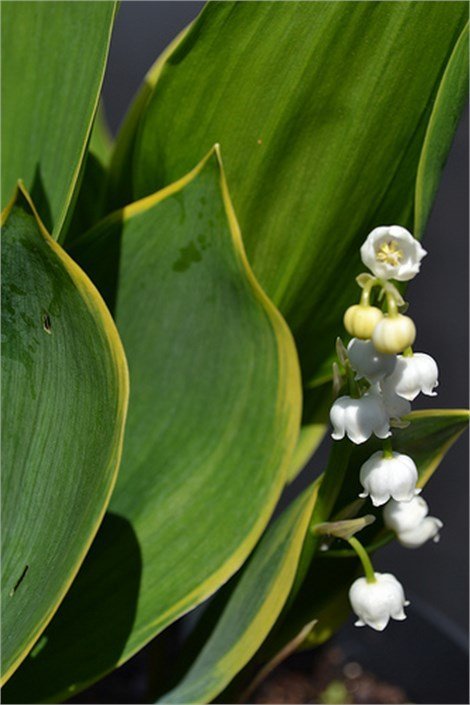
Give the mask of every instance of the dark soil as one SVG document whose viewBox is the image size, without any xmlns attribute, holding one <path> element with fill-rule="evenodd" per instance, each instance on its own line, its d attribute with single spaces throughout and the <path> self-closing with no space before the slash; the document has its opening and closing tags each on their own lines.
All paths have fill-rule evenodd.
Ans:
<svg viewBox="0 0 470 705">
<path fill-rule="evenodd" d="M 295 656 L 283 665 L 279 666 L 258 688 L 250 698 L 250 703 L 268 704 L 321 703 L 343 705 L 347 703 L 375 704 L 403 704 L 411 702 L 400 687 L 386 683 L 365 671 L 359 663 L 346 660 L 341 650 L 337 647 L 332 647 L 312 655 L 309 668 L 305 669 L 305 659 L 303 659 L 302 669 L 295 669 Z"/>
</svg>

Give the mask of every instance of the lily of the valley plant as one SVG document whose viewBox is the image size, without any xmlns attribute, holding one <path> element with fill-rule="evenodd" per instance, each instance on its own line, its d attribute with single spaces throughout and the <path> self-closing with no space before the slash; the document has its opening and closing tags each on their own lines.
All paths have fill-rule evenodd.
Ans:
<svg viewBox="0 0 470 705">
<path fill-rule="evenodd" d="M 431 538 L 438 540 L 442 521 L 429 516 L 426 501 L 416 496 L 422 491 L 417 486 L 419 476 L 416 464 L 410 456 L 393 450 L 393 427 L 403 427 L 403 419 L 411 410 L 411 402 L 420 392 L 434 397 L 438 379 L 438 367 L 433 358 L 424 353 L 415 353 L 412 348 L 416 335 L 415 325 L 411 318 L 400 313 L 398 308 L 407 306 L 390 280 L 409 281 L 419 272 L 421 260 L 427 253 L 406 229 L 396 226 L 375 228 L 368 236 L 361 248 L 362 261 L 376 276 L 365 273 L 357 277 L 362 290 L 360 305 L 349 307 L 343 320 L 347 331 L 352 337 L 346 350 L 338 340 L 340 362 L 345 369 L 349 392 L 335 401 L 329 414 L 334 430 L 332 436 L 336 441 L 347 436 L 354 444 L 362 444 L 374 434 L 383 440 L 383 450 L 375 451 L 360 468 L 359 479 L 364 491 L 358 495 L 361 499 L 369 497 L 375 507 L 384 506 L 384 524 L 395 532 L 402 545 L 412 548 L 418 547 Z M 409 604 L 405 599 L 402 586 L 393 575 L 374 572 L 369 557 L 357 539 L 349 538 L 364 567 L 365 577 L 358 578 L 351 586 L 349 594 L 352 607 L 358 616 L 357 626 L 367 625 L 382 632 L 390 618 L 402 621 L 406 617 L 403 607 Z M 373 290 L 378 290 L 377 301 L 384 301 L 385 312 L 370 302 Z"/>
<path fill-rule="evenodd" d="M 417 395 L 435 396 L 439 372 L 432 355 L 419 349 L 419 328 L 406 311 L 405 288 L 425 264 L 421 240 L 466 93 L 468 37 L 466 3 L 210 2 L 149 69 L 114 142 L 107 131 L 100 95 L 117 7 L 113 2 L 4 2 L 2 11 L 2 567 L 2 664 L 3 702 L 63 702 L 116 669 L 151 642 L 146 701 L 172 703 L 240 702 L 282 654 L 324 643 L 355 611 L 358 623 L 381 631 L 391 619 L 405 619 L 406 593 L 394 575 L 373 571 L 371 554 L 392 539 L 409 549 L 438 538 L 443 522 L 432 516 L 421 492 L 447 450 L 467 426 L 466 410 L 410 411 Z M 285 486 L 298 476 L 326 433 L 331 419 L 333 440 L 328 464 L 275 521 L 271 518 Z M 204 602 L 205 607 L 182 630 L 172 625 Z"/>
</svg>

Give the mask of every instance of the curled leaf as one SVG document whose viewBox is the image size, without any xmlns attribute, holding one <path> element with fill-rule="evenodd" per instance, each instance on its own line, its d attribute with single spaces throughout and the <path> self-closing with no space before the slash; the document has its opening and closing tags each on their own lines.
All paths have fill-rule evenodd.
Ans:
<svg viewBox="0 0 470 705">
<path fill-rule="evenodd" d="M 313 527 L 314 532 L 321 535 L 327 535 L 347 540 L 367 526 L 375 522 L 376 518 L 374 515 L 367 515 L 354 519 L 349 519 L 330 522 L 325 522 L 318 524 Z"/>
</svg>

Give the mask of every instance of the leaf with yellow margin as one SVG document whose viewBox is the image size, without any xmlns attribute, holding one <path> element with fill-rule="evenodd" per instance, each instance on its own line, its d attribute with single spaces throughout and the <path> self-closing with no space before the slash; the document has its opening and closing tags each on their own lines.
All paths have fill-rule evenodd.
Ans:
<svg viewBox="0 0 470 705">
<path fill-rule="evenodd" d="M 343 312 L 358 296 L 354 277 L 363 270 L 359 249 L 368 232 L 378 225 L 397 223 L 413 231 L 416 192 L 421 192 L 418 170 L 427 140 L 433 147 L 425 161 L 426 197 L 418 196 L 421 222 L 426 220 L 450 141 L 464 103 L 468 59 L 459 37 L 468 19 L 468 6 L 461 2 L 321 2 L 273 2 L 208 2 L 177 47 L 168 55 L 137 123 L 131 175 L 134 198 L 140 198 L 182 176 L 216 141 L 221 143 L 228 182 L 243 232 L 248 258 L 260 283 L 287 320 L 296 340 L 305 385 L 321 370 L 325 360 L 333 351 L 333 341 L 341 330 Z M 434 118 L 438 102 L 440 118 Z"/>
<path fill-rule="evenodd" d="M 287 325 L 260 288 L 248 265 L 223 172 L 217 147 L 192 172 L 170 187 L 109 216 L 71 250 L 104 293 L 113 310 L 129 362 L 132 389 L 120 477 L 109 510 L 135 534 L 134 543 L 124 530 L 115 532 L 106 523 L 64 603 L 47 631 L 45 645 L 29 658 L 3 695 L 6 702 L 64 699 L 126 660 L 163 629 L 212 594 L 240 568 L 264 530 L 282 490 L 299 430 L 301 404 L 299 368 L 295 348 Z M 113 290 L 111 273 L 120 280 L 117 293 Z"/>
<path fill-rule="evenodd" d="M 292 586 L 302 546 L 309 524 L 318 489 L 318 482 L 316 487 L 307 491 L 291 505 L 266 533 L 244 570 L 217 625 L 194 664 L 176 688 L 162 696 L 160 703 L 209 703 L 232 679 L 242 665 L 253 656 L 270 631 L 282 608 Z"/>
<path fill-rule="evenodd" d="M 128 373 L 123 349 L 113 321 L 98 292 L 84 273 L 49 235 L 39 220 L 29 195 L 21 184 L 3 217 L 2 238 L 2 538 L 2 677 L 5 681 L 17 667 L 52 617 L 70 585 L 97 531 L 110 497 L 119 466 L 128 393 Z"/>
</svg>

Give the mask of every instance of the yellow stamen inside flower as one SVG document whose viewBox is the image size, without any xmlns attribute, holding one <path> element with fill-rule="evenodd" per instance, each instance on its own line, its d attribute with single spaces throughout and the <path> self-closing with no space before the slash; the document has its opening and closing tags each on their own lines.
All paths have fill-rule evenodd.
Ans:
<svg viewBox="0 0 470 705">
<path fill-rule="evenodd" d="M 392 266 L 397 266 L 402 260 L 404 256 L 403 251 L 399 249 L 397 242 L 393 240 L 383 243 L 376 252 L 376 258 L 379 262 L 383 262 Z"/>
</svg>

